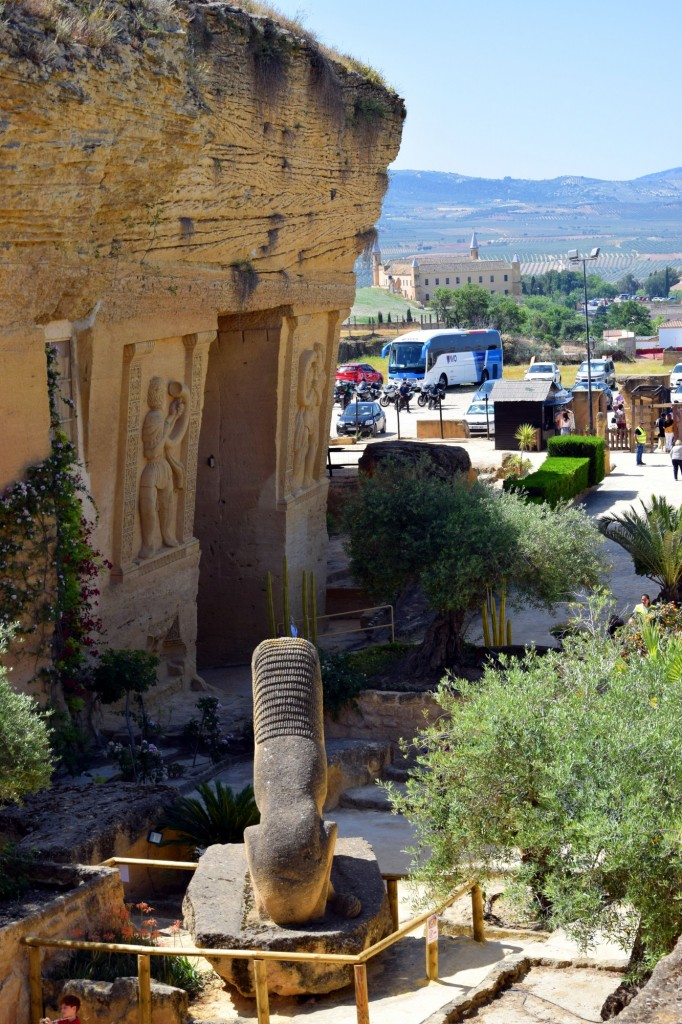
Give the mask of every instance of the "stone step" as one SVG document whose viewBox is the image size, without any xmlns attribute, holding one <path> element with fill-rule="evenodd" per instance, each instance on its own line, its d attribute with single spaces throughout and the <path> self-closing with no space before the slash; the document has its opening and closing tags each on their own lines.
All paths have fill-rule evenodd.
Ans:
<svg viewBox="0 0 682 1024">
<path fill-rule="evenodd" d="M 404 766 L 392 764 L 385 767 L 381 773 L 381 780 L 390 781 L 398 783 L 405 783 L 408 778 L 410 770 L 408 766 Z"/>
<path fill-rule="evenodd" d="M 370 810 L 391 812 L 391 805 L 385 791 L 377 784 L 353 788 L 345 791 L 339 799 L 339 806 L 361 810 Z M 398 792 L 405 793 L 405 786 L 399 783 L 395 785 Z"/>
</svg>

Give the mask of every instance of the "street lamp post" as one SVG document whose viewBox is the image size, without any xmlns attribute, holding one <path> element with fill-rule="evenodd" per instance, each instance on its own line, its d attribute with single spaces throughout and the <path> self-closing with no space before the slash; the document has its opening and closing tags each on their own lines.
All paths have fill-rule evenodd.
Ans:
<svg viewBox="0 0 682 1024">
<path fill-rule="evenodd" d="M 588 256 L 580 256 L 578 250 L 569 250 L 568 255 L 568 260 L 571 265 L 576 265 L 582 262 L 583 272 L 584 300 L 584 307 L 586 330 L 586 343 L 588 370 L 588 428 L 590 436 L 594 434 L 594 426 L 592 398 L 591 355 L 587 301 L 586 263 L 597 259 L 600 253 L 600 247 L 594 247 Z"/>
</svg>

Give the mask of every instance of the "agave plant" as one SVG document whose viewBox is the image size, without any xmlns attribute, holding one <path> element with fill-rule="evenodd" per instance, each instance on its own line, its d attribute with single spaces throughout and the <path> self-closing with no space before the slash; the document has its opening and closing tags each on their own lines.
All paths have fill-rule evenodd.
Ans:
<svg viewBox="0 0 682 1024">
<path fill-rule="evenodd" d="M 621 513 L 605 515 L 597 519 L 597 526 L 603 535 L 623 547 L 632 556 L 636 574 L 647 577 L 660 586 L 662 599 L 667 601 L 677 599 L 682 575 L 682 509 L 672 505 L 663 497 L 652 496 L 650 504 L 641 500 L 642 512 L 632 507 Z"/>
<path fill-rule="evenodd" d="M 243 842 L 243 834 L 246 827 L 260 823 L 260 813 L 255 801 L 253 788 L 250 784 L 234 796 L 231 788 L 216 780 L 212 784 L 204 782 L 196 786 L 199 796 L 182 797 L 165 808 L 158 827 L 178 831 L 178 836 L 165 842 L 171 844 L 188 845 L 205 848 L 211 845 Z"/>
</svg>

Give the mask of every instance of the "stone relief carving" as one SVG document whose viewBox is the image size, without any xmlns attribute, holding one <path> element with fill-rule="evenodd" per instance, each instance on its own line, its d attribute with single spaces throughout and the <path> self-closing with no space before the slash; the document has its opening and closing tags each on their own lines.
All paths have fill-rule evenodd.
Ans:
<svg viewBox="0 0 682 1024">
<path fill-rule="evenodd" d="M 323 396 L 324 372 L 323 345 L 316 343 L 312 349 L 302 352 L 299 361 L 296 418 L 295 422 L 292 485 L 293 492 L 309 487 L 315 479 L 315 471 L 320 441 L 320 410 Z"/>
<path fill-rule="evenodd" d="M 314 645 L 298 637 L 263 641 L 255 650 L 252 661 L 255 745 L 254 792 L 261 815 L 260 824 L 246 829 L 244 835 L 247 860 L 259 914 L 281 926 L 299 925 L 322 919 L 329 899 L 338 915 L 351 918 L 361 913 L 361 901 L 353 894 L 335 894 L 329 878 L 337 835 L 337 824 L 321 818 L 327 787 L 327 765 L 324 741 L 322 689 L 319 659 Z"/>
<path fill-rule="evenodd" d="M 140 479 L 139 494 L 139 507 L 142 541 L 139 557 L 144 560 L 154 555 L 157 524 L 164 547 L 175 548 L 178 543 L 175 532 L 175 492 L 184 489 L 185 477 L 184 469 L 172 451 L 183 441 L 188 426 L 190 411 L 190 393 L 187 385 L 173 380 L 166 389 L 171 399 L 167 415 L 165 411 L 166 391 L 163 379 L 155 376 L 150 379 L 147 396 L 148 411 L 142 426 L 143 453 L 146 463 Z"/>
</svg>

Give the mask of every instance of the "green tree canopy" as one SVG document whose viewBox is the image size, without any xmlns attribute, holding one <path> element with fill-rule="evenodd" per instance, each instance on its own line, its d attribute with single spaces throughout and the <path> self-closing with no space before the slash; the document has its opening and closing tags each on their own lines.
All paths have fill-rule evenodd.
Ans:
<svg viewBox="0 0 682 1024">
<path fill-rule="evenodd" d="M 493 296 L 490 314 L 490 325 L 502 333 L 512 334 L 524 332 L 527 324 L 527 315 L 524 306 L 509 296 Z"/>
<path fill-rule="evenodd" d="M 616 282 L 617 294 L 622 293 L 631 294 L 635 294 L 641 286 L 641 282 L 631 273 L 628 272 Z"/>
<path fill-rule="evenodd" d="M 490 294 L 478 284 L 471 284 L 467 283 L 453 293 L 450 317 L 454 325 L 459 328 L 467 328 L 488 327 L 490 323 L 492 301 Z"/>
<path fill-rule="evenodd" d="M 436 313 L 439 319 L 449 325 L 451 317 L 450 313 L 453 303 L 455 292 L 451 289 L 440 287 L 434 290 L 431 299 L 431 307 Z"/>
<path fill-rule="evenodd" d="M 647 308 L 636 300 L 628 300 L 620 303 L 612 303 L 608 308 L 606 319 L 607 324 L 610 329 L 624 329 L 640 335 L 650 335 L 654 333 L 654 327 Z"/>
<path fill-rule="evenodd" d="M 437 699 L 444 712 L 437 724 L 419 734 L 420 763 L 407 784 L 406 796 L 392 792 L 392 804 L 414 824 L 418 836 L 412 877 L 427 886 L 428 899 L 466 878 L 482 881 L 512 863 L 518 866 L 516 899 L 531 897 L 535 910 L 551 927 L 562 926 L 585 945 L 600 931 L 628 946 L 638 932 L 645 949 L 645 967 L 671 949 L 682 929 L 682 904 L 674 896 L 682 890 L 682 693 L 675 653 L 622 659 L 619 643 L 600 630 L 566 640 L 564 650 L 541 657 L 532 652 L 522 661 L 512 659 L 486 671 L 483 681 L 443 680 Z"/>
<path fill-rule="evenodd" d="M 412 467 L 395 461 L 376 470 L 374 477 L 361 476 L 358 490 L 346 503 L 343 521 L 349 536 L 348 547 L 353 572 L 373 598 L 393 602 L 410 584 L 420 584 L 436 617 L 425 638 L 419 659 L 425 673 L 459 662 L 469 613 L 480 608 L 489 590 L 495 591 L 508 576 L 515 586 L 510 600 L 552 608 L 582 586 L 594 586 L 599 581 L 601 568 L 599 534 L 583 510 L 562 504 L 552 509 L 528 503 L 513 493 L 503 494 L 481 484 L 470 485 L 458 475 L 448 481 L 434 476 L 428 459 Z"/>
<path fill-rule="evenodd" d="M 674 267 L 666 266 L 663 270 L 655 272 L 648 276 L 643 283 L 643 287 L 646 295 L 653 296 L 669 297 L 671 286 L 679 282 L 680 278 L 680 274 Z"/>
</svg>

